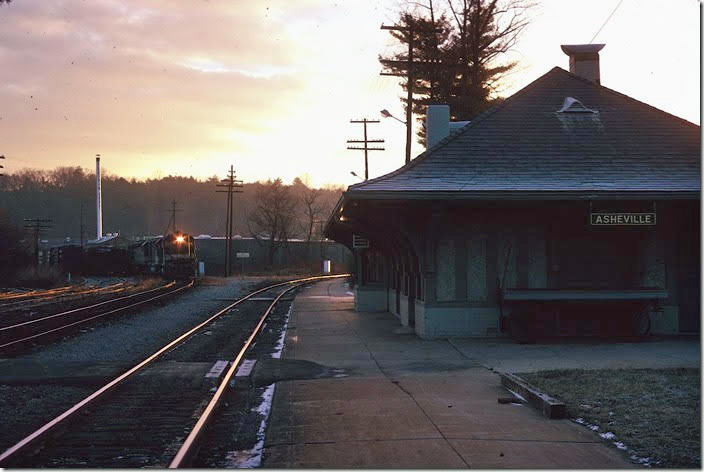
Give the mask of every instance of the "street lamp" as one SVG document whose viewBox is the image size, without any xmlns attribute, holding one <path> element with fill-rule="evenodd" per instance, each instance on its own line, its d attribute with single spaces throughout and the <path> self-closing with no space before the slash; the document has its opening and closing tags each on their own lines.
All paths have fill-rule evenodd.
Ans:
<svg viewBox="0 0 704 472">
<path fill-rule="evenodd" d="M 392 118 L 396 120 L 405 125 L 406 125 L 406 122 L 392 115 L 388 110 L 384 109 L 380 111 L 381 116 L 387 118 Z"/>
<path fill-rule="evenodd" d="M 381 115 L 386 118 L 392 118 L 405 125 L 406 129 L 406 142 L 405 163 L 410 164 L 411 146 L 411 136 L 412 132 L 411 127 L 411 115 L 409 110 L 407 114 L 408 120 L 404 121 L 395 117 L 388 110 L 384 109 L 380 111 Z M 409 95 L 409 101 L 410 99 L 410 93 Z"/>
<path fill-rule="evenodd" d="M 360 180 L 364 180 L 362 178 L 353 171 L 350 171 L 350 174 L 360 179 Z"/>
</svg>

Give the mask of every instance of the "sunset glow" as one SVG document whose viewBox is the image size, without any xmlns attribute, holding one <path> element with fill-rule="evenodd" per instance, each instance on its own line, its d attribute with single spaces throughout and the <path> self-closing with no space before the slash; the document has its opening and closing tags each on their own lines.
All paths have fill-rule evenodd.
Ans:
<svg viewBox="0 0 704 472">
<path fill-rule="evenodd" d="M 350 124 L 349 119 L 380 118 L 382 123 L 370 127 L 370 138 L 386 139 L 386 151 L 374 153 L 370 160 L 370 178 L 403 165 L 405 130 L 399 122 L 379 117 L 382 108 L 399 117 L 403 116 L 397 79 L 379 76 L 378 55 L 393 51 L 394 41 L 379 25 L 394 23 L 403 2 L 397 0 L 353 1 L 296 0 L 187 2 L 160 0 L 121 1 L 107 0 L 15 1 L 0 8 L 0 154 L 6 155 L 5 172 L 11 172 L 27 167 L 47 169 L 59 166 L 91 167 L 94 154 L 101 153 L 106 172 L 127 177 L 148 178 L 168 175 L 223 176 L 231 163 L 245 182 L 280 177 L 287 181 L 306 174 L 315 186 L 329 183 L 349 185 L 358 181 L 350 172 L 364 175 L 362 155 L 346 150 L 346 139 L 361 139 L 362 126 Z M 593 42 L 607 44 L 601 54 L 601 84 L 695 123 L 699 124 L 700 83 L 700 9 L 697 0 L 653 1 L 625 0 Z M 510 58 L 520 63 L 506 83 L 503 96 L 515 92 L 555 66 L 568 69 L 568 60 L 559 45 L 588 42 L 617 4 L 617 0 L 582 1 L 550 0 L 538 2 L 530 15 L 532 20 Z M 413 156 L 423 150 L 415 142 Z"/>
</svg>

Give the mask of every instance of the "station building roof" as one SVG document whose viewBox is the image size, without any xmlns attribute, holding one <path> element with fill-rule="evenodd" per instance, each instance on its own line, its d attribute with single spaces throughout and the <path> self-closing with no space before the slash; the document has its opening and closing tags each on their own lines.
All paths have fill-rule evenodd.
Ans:
<svg viewBox="0 0 704 472">
<path fill-rule="evenodd" d="M 698 199 L 700 190 L 700 126 L 556 67 L 501 103 L 478 116 L 458 132 L 452 134 L 396 171 L 349 187 L 338 204 L 350 199 L 485 199 L 518 198 L 522 199 L 583 198 L 674 198 Z"/>
</svg>

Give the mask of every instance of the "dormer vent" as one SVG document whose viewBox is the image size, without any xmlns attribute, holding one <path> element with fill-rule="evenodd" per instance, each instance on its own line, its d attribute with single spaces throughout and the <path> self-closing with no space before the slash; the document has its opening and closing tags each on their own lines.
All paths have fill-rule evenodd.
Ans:
<svg viewBox="0 0 704 472">
<path fill-rule="evenodd" d="M 562 108 L 556 112 L 561 113 L 598 113 L 597 110 L 590 109 L 585 106 L 582 102 L 572 97 L 566 97 L 563 102 Z"/>
</svg>

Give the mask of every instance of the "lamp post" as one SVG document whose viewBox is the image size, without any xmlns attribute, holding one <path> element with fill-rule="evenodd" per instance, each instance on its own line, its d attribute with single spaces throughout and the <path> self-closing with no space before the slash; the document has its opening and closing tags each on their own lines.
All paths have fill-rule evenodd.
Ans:
<svg viewBox="0 0 704 472">
<path fill-rule="evenodd" d="M 404 121 L 394 116 L 388 111 L 388 110 L 384 109 L 380 111 L 381 116 L 385 118 L 392 118 L 406 126 L 406 151 L 405 162 L 407 165 L 410 161 L 411 141 L 411 129 L 408 121 Z"/>
<path fill-rule="evenodd" d="M 405 125 L 407 124 L 407 122 L 400 119 L 399 119 L 391 114 L 388 110 L 384 109 L 380 111 L 381 116 L 387 118 L 392 118 L 396 120 Z"/>
</svg>

